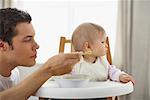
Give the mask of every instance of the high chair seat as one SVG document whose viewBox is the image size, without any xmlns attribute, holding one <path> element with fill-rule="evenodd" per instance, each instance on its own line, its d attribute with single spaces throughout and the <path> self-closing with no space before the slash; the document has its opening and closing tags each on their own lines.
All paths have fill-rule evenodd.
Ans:
<svg viewBox="0 0 150 100">
<path fill-rule="evenodd" d="M 39 97 L 52 98 L 54 98 L 54 100 L 85 100 L 101 100 L 101 98 L 105 98 L 109 96 L 123 95 L 128 94 L 132 92 L 133 92 L 133 86 L 132 82 L 124 83 L 115 82 L 111 81 L 95 82 L 89 82 L 89 83 L 86 87 L 70 88 L 65 87 L 61 88 L 59 86 L 55 81 L 48 81 L 42 85 L 35 95 Z M 109 100 L 114 100 L 116 99 L 112 97 L 110 98 L 106 98 Z"/>
</svg>

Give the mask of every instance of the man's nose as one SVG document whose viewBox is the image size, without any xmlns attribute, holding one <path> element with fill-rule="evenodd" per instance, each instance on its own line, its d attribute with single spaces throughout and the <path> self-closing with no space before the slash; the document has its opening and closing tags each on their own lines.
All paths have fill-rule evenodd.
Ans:
<svg viewBox="0 0 150 100">
<path fill-rule="evenodd" d="M 34 42 L 33 49 L 38 49 L 39 47 L 39 46 L 35 40 Z"/>
<path fill-rule="evenodd" d="M 39 49 L 39 45 L 35 42 L 36 48 L 37 49 Z"/>
</svg>

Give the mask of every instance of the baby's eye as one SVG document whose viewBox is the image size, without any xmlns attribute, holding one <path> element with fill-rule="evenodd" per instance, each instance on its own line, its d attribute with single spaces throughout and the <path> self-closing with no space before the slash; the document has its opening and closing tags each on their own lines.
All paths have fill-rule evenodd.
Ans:
<svg viewBox="0 0 150 100">
<path fill-rule="evenodd" d="M 103 44 L 106 42 L 104 41 L 100 42 Z"/>
</svg>

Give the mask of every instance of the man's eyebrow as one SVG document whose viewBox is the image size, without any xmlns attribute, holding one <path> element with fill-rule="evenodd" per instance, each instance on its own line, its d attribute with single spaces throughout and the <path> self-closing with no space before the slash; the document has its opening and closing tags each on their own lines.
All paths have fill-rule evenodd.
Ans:
<svg viewBox="0 0 150 100">
<path fill-rule="evenodd" d="M 26 36 L 22 39 L 33 38 L 33 36 L 29 35 L 27 36 Z"/>
</svg>

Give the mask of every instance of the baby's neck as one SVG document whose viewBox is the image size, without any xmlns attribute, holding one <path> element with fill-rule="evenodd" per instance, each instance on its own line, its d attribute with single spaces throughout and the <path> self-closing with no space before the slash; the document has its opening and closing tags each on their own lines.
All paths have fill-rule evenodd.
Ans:
<svg viewBox="0 0 150 100">
<path fill-rule="evenodd" d="M 96 62 L 97 57 L 91 56 L 86 57 L 88 56 L 84 56 L 84 60 L 87 62 L 94 63 Z"/>
</svg>

